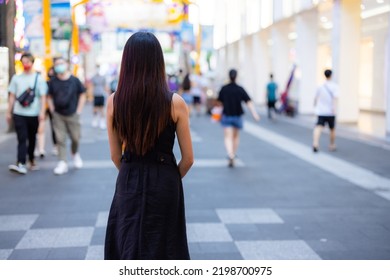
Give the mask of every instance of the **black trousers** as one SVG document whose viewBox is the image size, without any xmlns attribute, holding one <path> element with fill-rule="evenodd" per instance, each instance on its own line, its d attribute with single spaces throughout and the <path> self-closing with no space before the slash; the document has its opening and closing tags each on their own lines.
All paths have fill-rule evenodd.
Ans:
<svg viewBox="0 0 390 280">
<path fill-rule="evenodd" d="M 17 159 L 18 163 L 26 164 L 26 156 L 28 153 L 29 160 L 32 161 L 34 160 L 34 152 L 36 141 L 36 136 L 38 128 L 39 123 L 38 116 L 28 117 L 30 116 L 23 116 L 14 114 L 13 117 L 18 141 L 17 152 Z"/>
</svg>

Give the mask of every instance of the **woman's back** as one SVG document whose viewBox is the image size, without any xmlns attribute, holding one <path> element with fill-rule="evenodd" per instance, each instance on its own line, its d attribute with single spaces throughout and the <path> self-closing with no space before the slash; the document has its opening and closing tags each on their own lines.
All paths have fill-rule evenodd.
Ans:
<svg viewBox="0 0 390 280">
<path fill-rule="evenodd" d="M 148 32 L 137 32 L 130 37 L 125 46 L 122 59 L 121 71 L 117 91 L 108 98 L 107 115 L 108 130 L 111 158 L 119 171 L 107 225 L 105 245 L 105 259 L 189 259 L 186 231 L 182 179 L 193 163 L 193 154 L 189 127 L 187 106 L 179 95 L 170 93 L 167 88 L 162 50 L 156 37 Z M 180 148 L 181 160 L 177 165 L 173 152 L 176 134 Z M 126 150 L 121 153 L 124 144 Z"/>
</svg>

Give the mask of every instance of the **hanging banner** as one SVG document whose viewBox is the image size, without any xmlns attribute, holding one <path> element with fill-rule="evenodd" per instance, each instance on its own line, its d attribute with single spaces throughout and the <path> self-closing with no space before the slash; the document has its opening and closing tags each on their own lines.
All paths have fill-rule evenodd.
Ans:
<svg viewBox="0 0 390 280">
<path fill-rule="evenodd" d="M 100 34 L 108 30 L 108 24 L 106 19 L 105 10 L 105 5 L 106 4 L 97 2 L 95 3 L 87 3 L 86 7 L 86 11 L 87 17 L 86 19 L 87 25 L 91 33 L 94 40 L 99 40 L 100 38 Z"/>
<path fill-rule="evenodd" d="M 24 0 L 23 3 L 23 15 L 25 19 L 25 35 L 28 39 L 37 38 L 42 38 L 43 40 L 43 28 L 42 21 L 43 23 L 42 8 L 42 1 L 38 0 Z"/>
<path fill-rule="evenodd" d="M 38 0 L 23 0 L 23 16 L 25 20 L 25 24 L 24 35 L 26 40 L 26 44 L 24 48 L 29 51 L 35 56 L 44 56 L 44 41 L 43 26 L 42 21 L 43 23 L 42 6 L 42 1 Z"/>
<path fill-rule="evenodd" d="M 52 30 L 52 38 L 60 40 L 70 40 L 72 31 L 71 8 L 70 1 L 62 0 L 51 0 L 51 14 L 50 23 Z"/>
<path fill-rule="evenodd" d="M 213 42 L 214 36 L 214 30 L 213 26 L 209 25 L 202 25 L 202 36 L 201 45 L 201 49 L 206 51 L 210 51 L 214 50 Z"/>
</svg>

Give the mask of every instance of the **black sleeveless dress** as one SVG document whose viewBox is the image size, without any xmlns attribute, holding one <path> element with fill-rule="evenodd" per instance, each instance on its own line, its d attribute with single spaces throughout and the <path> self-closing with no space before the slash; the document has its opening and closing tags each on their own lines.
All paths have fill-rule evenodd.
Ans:
<svg viewBox="0 0 390 280">
<path fill-rule="evenodd" d="M 173 152 L 176 126 L 172 121 L 160 135 L 154 148 L 144 156 L 137 156 L 128 152 L 124 152 L 116 184 L 116 188 L 108 218 L 105 243 L 104 259 L 119 260 L 135 259 L 150 260 L 154 259 L 163 260 L 176 260 L 189 259 L 189 254 L 187 241 L 183 189 L 180 175 Z"/>
</svg>

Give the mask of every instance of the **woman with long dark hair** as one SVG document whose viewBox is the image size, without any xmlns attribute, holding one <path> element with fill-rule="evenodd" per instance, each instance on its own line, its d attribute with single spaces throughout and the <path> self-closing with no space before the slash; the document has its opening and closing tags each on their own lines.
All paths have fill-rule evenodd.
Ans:
<svg viewBox="0 0 390 280">
<path fill-rule="evenodd" d="M 109 97 L 107 111 L 107 125 L 111 157 L 119 172 L 116 183 L 116 188 L 108 219 L 105 246 L 105 259 L 189 259 L 186 231 L 182 179 L 193 164 L 193 153 L 189 125 L 187 106 L 180 96 L 169 92 L 166 80 L 163 53 L 157 38 L 150 32 L 137 32 L 129 38 L 124 48 L 117 91 Z M 173 151 L 175 135 L 177 135 L 181 155 L 181 159 L 177 165 Z"/>
</svg>

